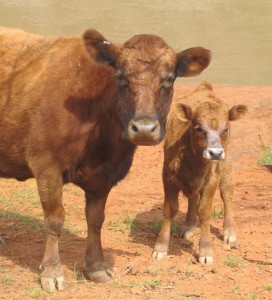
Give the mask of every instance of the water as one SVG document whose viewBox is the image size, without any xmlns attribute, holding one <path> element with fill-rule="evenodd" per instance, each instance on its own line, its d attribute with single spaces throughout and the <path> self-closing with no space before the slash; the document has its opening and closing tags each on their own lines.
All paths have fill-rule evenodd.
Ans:
<svg viewBox="0 0 272 300">
<path fill-rule="evenodd" d="M 108 39 L 117 43 L 122 43 L 134 34 L 143 33 L 152 33 L 162 36 L 175 50 L 179 51 L 194 46 L 203 46 L 213 51 L 212 62 L 208 69 L 200 76 L 193 78 L 180 79 L 179 81 L 185 83 L 196 83 L 203 79 L 207 79 L 214 83 L 221 84 L 244 85 L 272 85 L 272 0 L 247 1 L 243 0 L 231 0 L 227 1 L 219 0 L 138 0 L 131 1 L 127 0 L 88 0 L 67 0 L 63 1 L 53 0 L 0 0 L 0 26 L 15 27 L 43 35 L 81 35 L 85 29 L 92 27 L 98 30 Z"/>
</svg>

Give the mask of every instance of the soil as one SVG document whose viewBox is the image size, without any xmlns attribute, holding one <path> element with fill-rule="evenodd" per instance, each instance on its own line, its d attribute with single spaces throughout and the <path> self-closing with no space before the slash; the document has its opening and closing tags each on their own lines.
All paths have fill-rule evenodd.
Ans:
<svg viewBox="0 0 272 300">
<path fill-rule="evenodd" d="M 184 223 L 187 206 L 187 200 L 180 194 L 180 211 L 175 220 L 171 237 L 171 245 L 169 251 L 169 258 L 158 260 L 151 258 L 152 250 L 156 240 L 162 218 L 163 191 L 161 177 L 161 173 L 163 157 L 162 144 L 154 147 L 138 147 L 130 174 L 111 191 L 107 204 L 105 221 L 102 232 L 102 238 L 105 257 L 115 276 L 113 282 L 108 284 L 96 284 L 85 280 L 82 274 L 86 241 L 86 227 L 84 213 L 84 193 L 73 185 L 64 186 L 64 202 L 66 213 L 65 230 L 60 242 L 60 250 L 67 287 L 65 291 L 47 295 L 41 290 L 38 280 L 39 269 L 45 246 L 45 236 L 42 213 L 37 194 L 35 181 L 18 182 L 14 180 L 0 179 L 0 234 L 7 244 L 0 247 L 0 299 L 190 299 L 272 299 L 272 175 L 270 170 L 257 164 L 263 148 L 271 139 L 272 117 L 272 87 L 237 87 L 215 85 L 214 89 L 216 94 L 230 104 L 248 104 L 249 112 L 245 118 L 232 124 L 232 140 L 228 151 L 232 154 L 235 191 L 233 204 L 237 229 L 239 248 L 231 250 L 223 246 L 222 235 L 223 218 L 222 213 L 223 205 L 218 193 L 214 200 L 214 216 L 211 223 L 211 230 L 215 255 L 215 260 L 212 265 L 204 266 L 197 262 L 198 257 L 199 227 L 194 237 L 187 240 L 179 237 L 180 228 Z M 174 98 L 178 98 L 196 87 L 192 85 L 186 87 L 176 85 Z"/>
</svg>

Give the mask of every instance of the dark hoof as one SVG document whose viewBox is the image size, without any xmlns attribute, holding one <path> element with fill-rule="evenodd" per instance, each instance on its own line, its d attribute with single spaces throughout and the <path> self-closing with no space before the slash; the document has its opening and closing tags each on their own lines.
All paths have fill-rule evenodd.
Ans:
<svg viewBox="0 0 272 300">
<path fill-rule="evenodd" d="M 86 276 L 89 280 L 100 283 L 104 283 L 111 282 L 113 278 L 113 275 L 111 271 L 109 270 L 99 270 L 101 271 L 88 272 L 87 271 Z"/>
</svg>

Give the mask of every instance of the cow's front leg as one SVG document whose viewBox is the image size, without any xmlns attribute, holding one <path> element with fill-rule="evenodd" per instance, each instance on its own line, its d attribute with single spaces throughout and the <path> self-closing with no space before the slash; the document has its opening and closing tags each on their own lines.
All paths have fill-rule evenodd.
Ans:
<svg viewBox="0 0 272 300">
<path fill-rule="evenodd" d="M 44 217 L 47 234 L 46 247 L 41 266 L 42 270 L 41 277 L 41 284 L 43 289 L 47 292 L 54 292 L 56 286 L 58 290 L 65 290 L 65 282 L 62 270 L 61 269 L 61 262 L 59 254 L 58 242 L 62 232 L 64 220 L 64 209 L 62 203 L 62 191 L 63 183 L 62 178 L 57 169 L 52 167 L 53 168 L 48 168 L 38 173 L 38 176 L 36 176 L 38 189 L 44 213 Z"/>
<path fill-rule="evenodd" d="M 85 259 L 86 269 L 86 276 L 91 280 L 97 282 L 106 282 L 111 281 L 112 278 L 110 268 L 105 264 L 104 257 L 101 242 L 101 230 L 104 220 L 104 211 L 107 198 L 107 195 L 103 197 L 98 197 L 93 193 L 86 193 L 86 216 L 88 228 L 87 248 L 86 253 Z"/>
</svg>

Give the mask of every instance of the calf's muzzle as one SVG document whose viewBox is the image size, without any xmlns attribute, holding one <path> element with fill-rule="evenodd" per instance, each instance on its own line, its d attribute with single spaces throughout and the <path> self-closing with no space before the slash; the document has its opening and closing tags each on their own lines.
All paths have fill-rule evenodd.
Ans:
<svg viewBox="0 0 272 300">
<path fill-rule="evenodd" d="M 163 137 L 164 136 L 162 135 L 160 122 L 156 119 L 150 118 L 142 118 L 138 119 L 133 119 L 129 122 L 128 127 L 128 139 L 132 142 L 137 145 L 145 145 L 147 146 L 159 144 Z"/>
<path fill-rule="evenodd" d="M 225 152 L 223 148 L 215 147 L 214 148 L 210 147 L 208 148 L 206 148 L 203 152 L 203 157 L 210 160 L 221 160 L 225 158 Z"/>
</svg>

